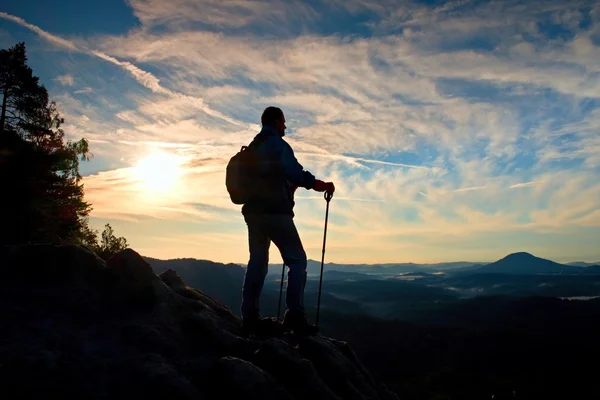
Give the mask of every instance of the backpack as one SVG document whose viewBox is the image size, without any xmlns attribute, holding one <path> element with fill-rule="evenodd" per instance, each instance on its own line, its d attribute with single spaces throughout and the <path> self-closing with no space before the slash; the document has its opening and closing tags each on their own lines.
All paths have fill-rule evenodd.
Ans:
<svg viewBox="0 0 600 400">
<path fill-rule="evenodd" d="M 240 151 L 231 158 L 226 167 L 226 187 L 232 202 L 239 205 L 247 203 L 252 198 L 260 193 L 261 185 L 259 184 L 260 176 L 260 160 L 257 151 L 258 146 L 267 139 L 267 135 L 263 135 L 257 140 L 255 140 L 247 146 L 242 146 Z"/>
</svg>

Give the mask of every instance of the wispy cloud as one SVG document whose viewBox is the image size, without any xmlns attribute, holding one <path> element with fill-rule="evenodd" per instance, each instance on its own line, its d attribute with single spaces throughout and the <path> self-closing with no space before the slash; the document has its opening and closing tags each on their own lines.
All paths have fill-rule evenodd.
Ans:
<svg viewBox="0 0 600 400">
<path fill-rule="evenodd" d="M 84 88 L 77 90 L 72 93 L 76 94 L 86 94 L 93 93 L 93 89 L 90 87 L 84 87 Z"/>
<path fill-rule="evenodd" d="M 193 223 L 215 247 L 203 246 L 204 257 L 226 253 L 244 261 L 245 245 L 233 250 L 228 240 L 244 240 L 244 226 L 237 208 L 230 204 L 223 184 L 226 161 L 257 132 L 260 112 L 266 105 L 280 105 L 287 114 L 290 141 L 300 162 L 319 177 L 336 182 L 337 193 L 332 208 L 331 256 L 337 260 L 374 261 L 492 258 L 510 250 L 512 239 L 526 237 L 541 248 L 549 236 L 563 237 L 563 245 L 547 247 L 545 256 L 568 250 L 568 239 L 600 230 L 599 141 L 600 6 L 587 1 L 503 2 L 445 2 L 435 6 L 403 0 L 289 1 L 190 1 L 131 0 L 129 4 L 142 25 L 124 34 L 91 36 L 73 42 L 4 13 L 0 16 L 29 29 L 59 48 L 83 53 L 120 71 L 120 95 L 104 99 L 111 77 L 105 77 L 106 84 L 95 86 L 77 77 L 77 84 L 86 85 L 72 95 L 94 92 L 94 96 L 60 96 L 74 130 L 94 140 L 101 158 L 115 163 L 91 172 L 84 181 L 96 218 L 133 219 L 147 228 L 150 216 L 157 226 L 178 232 L 164 248 L 185 250 L 203 235 L 176 230 Z M 142 158 L 158 149 L 186 159 L 177 192 L 160 197 L 143 192 L 130 169 Z M 297 196 L 297 219 L 307 250 L 317 252 L 322 240 L 322 197 L 299 190 Z M 135 233 L 142 247 L 162 236 L 157 230 L 151 236 Z M 107 102 L 107 106 L 90 107 L 88 97 Z M 333 12 L 340 26 L 326 25 Z"/>
<path fill-rule="evenodd" d="M 466 192 L 482 190 L 487 188 L 487 186 L 477 186 L 473 187 L 470 187 L 455 189 L 454 192 Z"/>
<path fill-rule="evenodd" d="M 45 39 L 52 43 L 69 49 L 88 53 L 123 68 L 131 74 L 142 85 L 156 93 L 182 98 L 195 104 L 206 113 L 222 119 L 228 122 L 239 125 L 243 124 L 227 116 L 204 105 L 201 98 L 182 95 L 165 88 L 159 84 L 159 79 L 152 74 L 139 68 L 127 61 L 120 61 L 115 58 L 96 50 L 92 50 L 78 46 L 73 42 L 49 33 L 36 26 L 28 23 L 24 19 L 0 12 L 0 17 L 13 21 L 33 31 Z"/>
<path fill-rule="evenodd" d="M 525 182 L 516 184 L 510 186 L 510 188 L 519 188 L 528 187 L 536 185 L 540 183 L 539 181 L 533 181 L 529 182 Z"/>
<path fill-rule="evenodd" d="M 160 85 L 159 80 L 152 74 L 139 68 L 131 63 L 126 61 L 120 61 L 115 58 L 98 51 L 92 50 L 90 53 L 104 60 L 121 67 L 133 75 L 136 80 L 145 87 L 156 93 L 165 94 L 171 94 L 171 92 Z"/>
<path fill-rule="evenodd" d="M 73 86 L 73 85 L 75 81 L 72 75 L 68 74 L 67 74 L 56 77 L 56 80 L 65 86 Z"/>
<path fill-rule="evenodd" d="M 8 14 L 4 12 L 0 12 L 0 18 L 7 19 L 33 31 L 46 40 L 55 45 L 66 49 L 74 51 L 79 51 L 78 46 L 74 43 L 59 36 L 50 33 L 38 27 L 27 22 L 23 19 L 19 17 Z"/>
<path fill-rule="evenodd" d="M 218 0 L 206 0 L 199 2 L 184 0 L 176 0 L 168 2 L 157 0 L 130 0 L 129 3 L 132 7 L 136 16 L 145 24 L 150 25 L 186 26 L 192 23 L 199 23 L 222 28 L 238 28 L 250 25 L 254 23 L 270 23 L 272 27 L 288 24 L 293 19 L 312 19 L 318 16 L 313 8 L 304 1 L 294 0 L 257 0 L 253 1 L 235 0 L 222 1 Z"/>
</svg>

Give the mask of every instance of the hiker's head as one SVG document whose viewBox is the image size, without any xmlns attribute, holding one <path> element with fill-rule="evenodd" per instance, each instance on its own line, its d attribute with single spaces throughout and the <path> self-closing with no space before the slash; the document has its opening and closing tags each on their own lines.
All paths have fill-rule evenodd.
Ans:
<svg viewBox="0 0 600 400">
<path fill-rule="evenodd" d="M 285 131 L 286 127 L 285 122 L 285 118 L 283 112 L 280 108 L 271 106 L 265 109 L 262 114 L 261 119 L 262 126 L 267 126 L 272 128 L 276 130 L 281 136 L 285 136 Z"/>
</svg>

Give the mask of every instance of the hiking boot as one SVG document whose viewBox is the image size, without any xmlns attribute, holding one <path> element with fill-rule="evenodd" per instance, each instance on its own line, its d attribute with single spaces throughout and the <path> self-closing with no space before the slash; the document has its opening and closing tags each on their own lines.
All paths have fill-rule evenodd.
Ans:
<svg viewBox="0 0 600 400">
<path fill-rule="evenodd" d="M 317 326 L 313 325 L 308 322 L 306 314 L 302 312 L 294 311 L 286 311 L 282 325 L 285 329 L 290 330 L 297 334 L 302 335 L 314 335 L 319 331 Z"/>
<path fill-rule="evenodd" d="M 253 335 L 259 337 L 274 337 L 282 335 L 285 332 L 280 322 L 273 318 L 263 318 L 257 317 L 255 318 L 249 318 L 243 319 L 242 325 L 241 329 L 242 335 L 247 337 Z"/>
</svg>

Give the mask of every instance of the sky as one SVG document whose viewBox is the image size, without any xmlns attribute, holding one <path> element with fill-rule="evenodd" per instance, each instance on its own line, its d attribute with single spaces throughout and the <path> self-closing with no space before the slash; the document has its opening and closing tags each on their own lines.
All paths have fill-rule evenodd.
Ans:
<svg viewBox="0 0 600 400">
<path fill-rule="evenodd" d="M 3 49 L 25 41 L 30 65 L 64 115 L 69 139 L 88 138 L 94 158 L 81 165 L 86 200 L 92 204 L 91 225 L 100 231 L 107 222 L 140 254 L 163 259 L 187 257 L 245 264 L 248 258 L 247 230 L 239 207 L 230 202 L 224 183 L 227 160 L 259 132 L 261 110 L 270 105 L 282 107 L 288 124 L 287 139 L 301 164 L 320 179 L 334 182 L 337 190 L 330 206 L 325 262 L 356 263 L 491 261 L 521 250 L 558 261 L 600 261 L 600 2 L 573 0 L 521 1 L 297 0 L 149 0 L 61 1 L 21 0 L 0 5 L 0 45 Z M 309 258 L 320 260 L 326 204 L 320 193 L 299 189 L 296 195 L 295 220 Z M 270 262 L 282 262 L 272 245 Z"/>
</svg>

